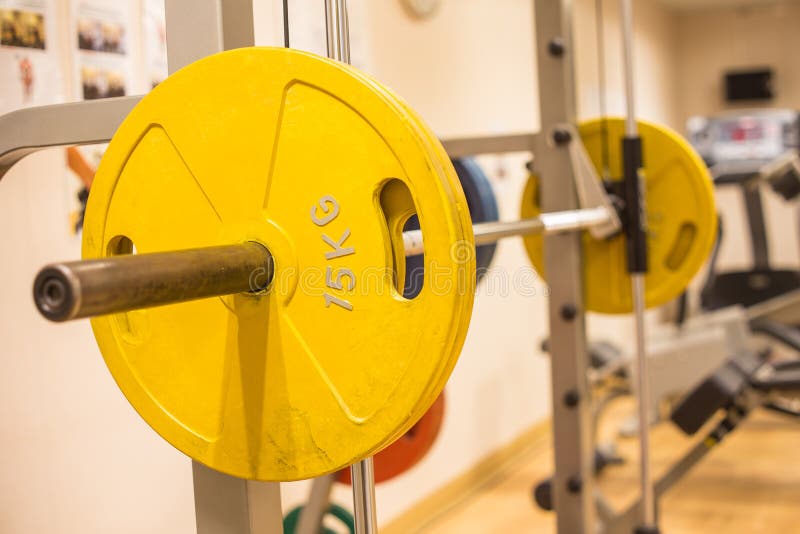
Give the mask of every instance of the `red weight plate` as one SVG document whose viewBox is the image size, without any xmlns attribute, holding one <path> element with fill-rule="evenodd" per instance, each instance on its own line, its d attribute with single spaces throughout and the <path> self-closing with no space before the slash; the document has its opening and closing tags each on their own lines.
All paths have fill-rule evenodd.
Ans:
<svg viewBox="0 0 800 534">
<path fill-rule="evenodd" d="M 375 482 L 380 483 L 391 479 L 409 470 L 421 460 L 429 452 L 436 440 L 443 424 L 445 401 L 444 393 L 442 392 L 423 417 L 408 431 L 397 440 L 377 454 L 374 459 Z M 349 468 L 339 471 L 337 481 L 346 484 L 351 484 L 351 472 Z"/>
</svg>

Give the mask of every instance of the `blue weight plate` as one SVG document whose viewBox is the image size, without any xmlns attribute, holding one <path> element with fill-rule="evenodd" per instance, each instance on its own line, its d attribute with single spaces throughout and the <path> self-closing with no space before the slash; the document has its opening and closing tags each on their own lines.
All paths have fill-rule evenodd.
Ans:
<svg viewBox="0 0 800 534">
<path fill-rule="evenodd" d="M 452 159 L 453 165 L 457 173 L 464 191 L 473 224 L 499 220 L 499 212 L 497 202 L 490 181 L 476 162 L 470 158 Z M 413 256 L 406 258 L 405 284 L 403 293 L 404 297 L 410 299 L 415 297 L 421 290 L 424 280 L 423 256 Z M 476 254 L 477 282 L 481 280 L 486 273 L 493 259 L 497 244 L 489 244 L 477 247 Z M 414 230 L 420 228 L 418 218 L 414 214 L 406 223 L 404 230 Z"/>
</svg>

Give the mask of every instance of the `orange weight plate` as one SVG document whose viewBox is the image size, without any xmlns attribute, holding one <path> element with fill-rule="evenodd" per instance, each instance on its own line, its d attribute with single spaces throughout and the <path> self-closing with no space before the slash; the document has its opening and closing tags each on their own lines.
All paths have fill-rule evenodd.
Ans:
<svg viewBox="0 0 800 534">
<path fill-rule="evenodd" d="M 375 481 L 379 483 L 389 480 L 409 470 L 422 460 L 433 446 L 439 434 L 443 423 L 445 407 L 444 391 L 426 413 L 416 424 L 396 441 L 374 456 L 374 469 Z M 345 469 L 339 472 L 338 481 L 347 484 L 351 484 L 351 469 Z"/>
</svg>

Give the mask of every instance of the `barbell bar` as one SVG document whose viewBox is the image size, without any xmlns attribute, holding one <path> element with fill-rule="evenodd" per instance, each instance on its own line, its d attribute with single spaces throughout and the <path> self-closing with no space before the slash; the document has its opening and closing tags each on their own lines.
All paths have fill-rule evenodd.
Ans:
<svg viewBox="0 0 800 534">
<path fill-rule="evenodd" d="M 61 322 L 238 293 L 256 293 L 267 289 L 276 272 L 272 256 L 266 247 L 253 241 L 238 244 L 142 254 L 127 254 L 93 260 L 85 260 L 50 264 L 41 269 L 35 278 L 33 290 L 34 301 L 39 312 L 50 321 Z M 503 238 L 536 234 L 546 235 L 584 229 L 608 222 L 610 215 L 604 207 L 546 213 L 517 221 L 477 223 L 473 225 L 476 246 L 495 242 Z M 424 248 L 421 229 L 403 232 L 404 249 L 407 256 L 423 254 Z"/>
<path fill-rule="evenodd" d="M 38 310 L 47 319 L 57 322 L 122 312 L 211 297 L 246 292 L 255 292 L 265 289 L 272 279 L 274 267 L 272 256 L 264 246 L 254 242 L 145 254 L 127 254 L 100 259 L 58 263 L 45 266 L 37 275 L 34 282 L 34 299 Z"/>
</svg>

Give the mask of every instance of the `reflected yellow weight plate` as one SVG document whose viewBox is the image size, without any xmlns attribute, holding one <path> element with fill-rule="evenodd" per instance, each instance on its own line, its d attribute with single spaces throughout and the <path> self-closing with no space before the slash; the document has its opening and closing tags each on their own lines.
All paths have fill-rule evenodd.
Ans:
<svg viewBox="0 0 800 534">
<path fill-rule="evenodd" d="M 689 144 L 676 133 L 664 127 L 641 121 L 638 128 L 642 137 L 648 232 L 649 271 L 646 276 L 646 306 L 654 307 L 667 303 L 682 293 L 708 258 L 716 236 L 716 212 L 711 178 L 705 165 Z M 628 273 L 624 236 L 620 235 L 608 240 L 595 240 L 584 231 L 584 288 L 586 310 L 614 314 L 632 312 L 630 277 Z M 618 179 L 622 176 L 621 140 L 624 135 L 624 119 L 611 118 L 604 121 L 599 119 L 581 124 L 579 130 L 587 151 L 600 175 L 603 163 L 604 125 L 607 133 L 609 176 Z M 523 217 L 533 217 L 540 213 L 537 176 L 531 176 L 524 192 L 521 212 Z M 533 265 L 545 277 L 542 236 L 525 237 L 525 245 Z"/>
<path fill-rule="evenodd" d="M 91 259 L 125 251 L 118 243 L 131 241 L 139 254 L 253 240 L 266 245 L 275 257 L 276 275 L 267 293 L 214 298 L 93 319 L 92 327 L 107 364 L 126 397 L 145 420 L 172 445 L 209 467 L 240 477 L 262 480 L 297 480 L 336 471 L 381 449 L 414 424 L 443 388 L 463 344 L 473 299 L 474 260 L 452 255 L 453 243 L 473 242 L 466 200 L 421 133 L 425 127 L 401 111 L 389 91 L 344 65 L 295 50 L 252 47 L 212 56 L 186 67 L 163 82 L 134 109 L 115 135 L 98 171 L 85 217 L 84 256 Z M 437 274 L 414 301 L 404 299 L 395 284 L 395 272 L 403 269 L 401 224 L 414 211 L 423 219 L 426 269 Z"/>
</svg>

